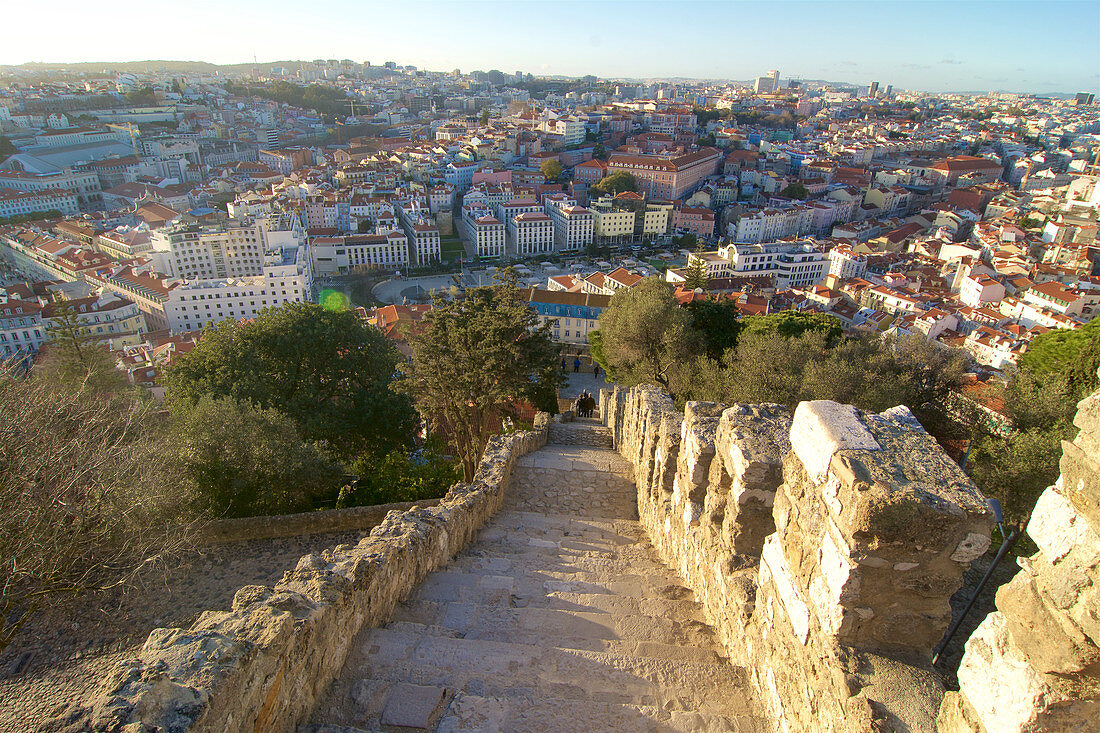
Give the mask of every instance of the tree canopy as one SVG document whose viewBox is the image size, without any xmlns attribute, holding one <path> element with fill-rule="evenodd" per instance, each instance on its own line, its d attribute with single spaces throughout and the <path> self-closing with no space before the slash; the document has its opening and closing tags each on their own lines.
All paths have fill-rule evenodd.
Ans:
<svg viewBox="0 0 1100 733">
<path fill-rule="evenodd" d="M 177 410 L 173 423 L 174 442 L 184 475 L 194 486 L 195 508 L 207 517 L 239 517 L 283 514 L 313 510 L 319 497 L 335 496 L 344 475 L 342 467 L 323 453 L 317 445 L 303 440 L 294 421 L 279 410 L 258 408 L 230 397 L 216 398 L 205 394 L 193 405 L 175 404 Z"/>
<path fill-rule="evenodd" d="M 169 399 L 195 404 L 205 395 L 227 397 L 283 412 L 293 420 L 303 438 L 324 443 L 337 456 L 350 459 L 364 452 L 379 456 L 411 443 L 417 424 L 409 397 L 391 390 L 400 357 L 393 344 L 350 311 L 329 310 L 315 303 L 290 303 L 281 307 L 266 309 L 251 322 L 226 321 L 207 329 L 194 350 L 175 359 L 166 374 Z"/>
<path fill-rule="evenodd" d="M 446 439 L 460 461 L 466 481 L 471 481 L 487 441 L 500 427 L 502 418 L 515 414 L 518 402 L 529 402 L 539 409 L 556 412 L 557 388 L 563 378 L 557 365 L 559 350 L 553 340 L 549 324 L 539 325 L 538 316 L 524 299 L 512 272 L 506 271 L 493 286 L 466 289 L 464 295 L 450 299 L 440 293 L 433 298 L 433 307 L 408 339 L 414 357 L 405 370 L 400 387 L 415 398 L 418 409 L 436 431 Z"/>
<path fill-rule="evenodd" d="M 806 200 L 809 196 L 809 192 L 803 184 L 796 182 L 790 184 L 780 192 L 780 195 L 789 198 L 801 200 Z"/>
<path fill-rule="evenodd" d="M 592 186 L 592 191 L 602 194 L 606 194 L 615 195 L 624 191 L 638 191 L 638 186 L 636 178 L 628 172 L 624 171 L 616 171 L 605 177 Z"/>
<path fill-rule="evenodd" d="M 562 172 L 562 165 L 558 160 L 550 158 L 543 161 L 540 167 L 540 171 L 546 181 L 553 181 L 558 179 Z"/>
<path fill-rule="evenodd" d="M 626 386 L 645 383 L 657 384 L 670 393 L 675 391 L 673 375 L 679 364 L 697 354 L 701 343 L 700 336 L 692 325 L 690 314 L 678 305 L 672 286 L 655 276 L 642 280 L 632 288 L 619 289 L 612 298 L 609 307 L 600 315 L 598 345 L 592 353 L 611 379 Z"/>
</svg>

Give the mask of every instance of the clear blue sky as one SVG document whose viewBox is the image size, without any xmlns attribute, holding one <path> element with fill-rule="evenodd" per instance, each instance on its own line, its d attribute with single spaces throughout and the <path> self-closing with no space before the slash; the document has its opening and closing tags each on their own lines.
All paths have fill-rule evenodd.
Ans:
<svg viewBox="0 0 1100 733">
<path fill-rule="evenodd" d="M 433 70 L 473 69 L 610 77 L 687 77 L 749 79 L 775 67 L 788 77 L 869 83 L 872 79 L 898 87 L 933 91 L 998 89 L 1037 92 L 1096 90 L 1100 84 L 1100 4 L 1097 0 L 845 2 L 692 2 L 538 2 L 364 2 L 360 0 L 223 0 L 153 1 L 119 5 L 90 3 L 85 0 L 45 0 L 11 3 L 4 11 L 7 29 L 0 50 L 0 63 L 149 60 L 153 59 L 200 60 L 224 63 L 289 59 L 346 58 L 378 64 L 389 60 Z"/>
</svg>

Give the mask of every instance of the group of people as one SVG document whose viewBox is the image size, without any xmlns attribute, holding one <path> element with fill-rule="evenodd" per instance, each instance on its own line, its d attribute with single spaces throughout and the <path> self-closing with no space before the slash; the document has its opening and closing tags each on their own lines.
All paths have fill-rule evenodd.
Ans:
<svg viewBox="0 0 1100 733">
<path fill-rule="evenodd" d="M 593 396 L 586 391 L 582 392 L 575 401 L 575 414 L 579 417 L 592 417 L 597 404 Z"/>
</svg>

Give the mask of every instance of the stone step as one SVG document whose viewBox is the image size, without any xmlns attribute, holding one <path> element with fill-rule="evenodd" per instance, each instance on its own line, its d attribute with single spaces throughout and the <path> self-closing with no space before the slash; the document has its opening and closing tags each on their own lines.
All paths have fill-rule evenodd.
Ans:
<svg viewBox="0 0 1100 733">
<path fill-rule="evenodd" d="M 661 660 L 707 664 L 726 661 L 708 645 L 702 646 L 669 643 L 653 640 L 634 640 L 627 638 L 601 638 L 615 635 L 611 633 L 601 634 L 593 629 L 585 630 L 582 636 L 571 630 L 556 635 L 546 631 L 526 629 L 487 628 L 461 632 L 443 626 L 419 624 L 407 621 L 393 621 L 384 628 L 388 630 L 449 638 L 504 642 L 560 649 L 611 653 L 631 657 L 644 657 Z"/>
<path fill-rule="evenodd" d="M 746 716 L 706 715 L 694 712 L 669 711 L 653 706 L 570 700 L 557 698 L 537 699 L 518 707 L 511 699 L 489 698 L 458 693 L 452 700 L 440 723 L 438 730 L 450 733 L 468 733 L 498 730 L 513 733 L 544 733 L 551 730 L 560 733 L 591 733 L 595 731 L 626 731 L 646 733 L 757 733 L 754 721 Z"/>
<path fill-rule="evenodd" d="M 547 647 L 507 642 L 425 635 L 419 631 L 372 629 L 348 657 L 348 670 L 355 669 L 362 680 L 433 686 L 485 696 L 527 700 L 548 697 L 655 706 L 668 710 L 737 715 L 749 713 L 744 691 L 746 682 L 742 669 L 721 662 L 709 663 L 678 661 L 610 652 Z"/>
<path fill-rule="evenodd" d="M 589 536 L 595 534 L 614 541 L 618 544 L 629 544 L 648 541 L 645 531 L 637 520 L 613 518 L 587 518 L 561 514 L 505 509 L 495 515 L 491 524 L 479 533 L 479 540 L 490 534 L 508 531 L 518 531 L 524 533 L 559 533 L 564 536 L 576 534 L 580 536 Z"/>
<path fill-rule="evenodd" d="M 714 650 L 719 646 L 710 627 L 700 620 L 568 610 L 531 606 L 522 607 L 488 606 L 470 603 L 424 604 L 414 601 L 403 605 L 400 616 L 384 628 L 446 637 L 503 641 L 514 643 L 635 654 L 641 645 L 652 652 L 644 655 L 686 661 L 715 662 L 721 658 Z"/>
<path fill-rule="evenodd" d="M 360 681 L 348 692 L 348 703 L 328 713 L 341 723 L 309 723 L 298 727 L 298 733 L 374 733 L 397 730 L 434 730 L 440 733 L 485 733 L 489 731 L 507 731 L 511 733 L 544 733 L 548 731 L 567 733 L 593 733 L 597 731 L 641 731 L 649 733 L 759 733 L 760 729 L 750 716 L 734 713 L 703 713 L 696 711 L 666 709 L 675 705 L 657 706 L 565 697 L 552 697 L 520 692 L 513 696 L 488 696 L 461 690 L 442 689 L 444 709 L 437 724 L 434 716 L 425 716 L 428 728 L 395 728 L 381 724 L 387 709 L 396 695 L 407 694 L 407 687 L 382 680 L 369 679 Z M 568 688 L 560 688 L 567 694 L 576 692 Z"/>
<path fill-rule="evenodd" d="M 478 573 L 507 574 L 537 571 L 570 572 L 584 572 L 592 574 L 625 574 L 652 577 L 661 576 L 671 583 L 677 578 L 674 574 L 646 553 L 628 548 L 621 549 L 601 549 L 596 545 L 558 547 L 557 543 L 533 538 L 511 552 L 472 552 L 457 559 L 447 566 L 450 571 Z"/>
<path fill-rule="evenodd" d="M 514 605 L 513 597 L 529 599 L 555 592 L 578 593 L 603 593 L 638 598 L 661 598 L 680 600 L 694 596 L 671 571 L 649 575 L 589 572 L 568 568 L 526 568 L 514 566 L 507 575 L 477 572 L 438 571 L 427 577 L 410 596 L 410 600 L 481 603 L 487 605 Z"/>
</svg>

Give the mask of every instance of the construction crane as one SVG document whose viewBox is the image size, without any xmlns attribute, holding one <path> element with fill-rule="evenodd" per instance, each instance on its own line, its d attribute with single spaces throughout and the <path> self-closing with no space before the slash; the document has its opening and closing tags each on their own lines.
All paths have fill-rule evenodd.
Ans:
<svg viewBox="0 0 1100 733">
<path fill-rule="evenodd" d="M 352 116 L 357 118 L 356 107 L 361 109 L 367 106 L 364 102 L 357 101 L 354 99 L 350 99 L 344 104 L 350 107 Z M 337 119 L 335 123 L 335 127 L 337 140 L 337 144 L 341 143 L 340 127 L 345 125 Z"/>
<path fill-rule="evenodd" d="M 128 123 L 123 124 L 109 123 L 105 126 L 109 129 L 115 129 L 127 132 L 130 136 L 134 153 L 136 155 L 140 155 L 137 143 L 137 136 L 140 135 L 140 130 L 132 123 Z"/>
</svg>

